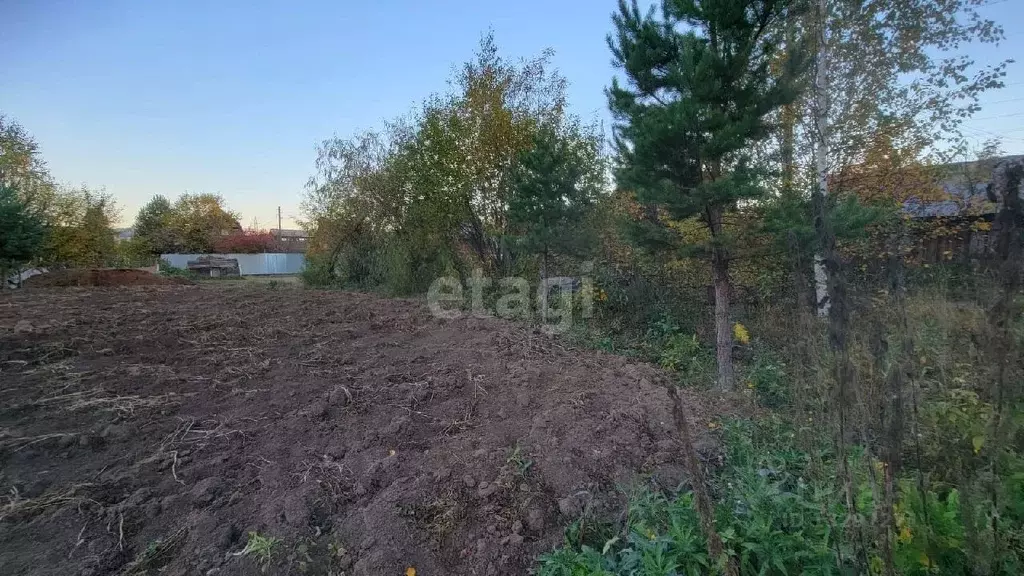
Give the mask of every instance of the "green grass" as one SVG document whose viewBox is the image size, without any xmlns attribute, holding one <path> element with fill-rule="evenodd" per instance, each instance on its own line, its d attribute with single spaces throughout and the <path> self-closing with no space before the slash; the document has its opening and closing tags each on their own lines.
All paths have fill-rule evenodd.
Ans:
<svg viewBox="0 0 1024 576">
<path fill-rule="evenodd" d="M 252 531 L 248 533 L 248 540 L 246 545 L 237 555 L 253 558 L 256 562 L 264 571 L 268 567 L 272 559 L 274 549 L 280 542 L 278 538 L 260 535 L 258 532 Z"/>
<path fill-rule="evenodd" d="M 516 473 L 521 478 L 526 476 L 533 464 L 533 461 L 525 456 L 518 441 L 514 447 L 510 449 L 506 462 Z"/>
</svg>

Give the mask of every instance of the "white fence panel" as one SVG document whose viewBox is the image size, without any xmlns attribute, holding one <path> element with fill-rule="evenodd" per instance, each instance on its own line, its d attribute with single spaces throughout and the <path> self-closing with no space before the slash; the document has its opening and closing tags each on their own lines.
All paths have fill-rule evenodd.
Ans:
<svg viewBox="0 0 1024 576">
<path fill-rule="evenodd" d="M 239 273 L 244 276 L 249 275 L 270 275 L 297 274 L 301 272 L 306 264 L 304 254 L 298 253 L 265 253 L 263 254 L 162 254 L 160 259 L 168 264 L 178 268 L 187 269 L 189 261 L 193 261 L 204 256 L 215 256 L 221 258 L 236 259 L 239 265 Z"/>
</svg>

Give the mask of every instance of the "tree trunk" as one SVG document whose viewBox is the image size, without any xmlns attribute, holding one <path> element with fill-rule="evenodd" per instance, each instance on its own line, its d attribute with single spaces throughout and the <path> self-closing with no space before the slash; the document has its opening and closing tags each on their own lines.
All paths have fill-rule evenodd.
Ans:
<svg viewBox="0 0 1024 576">
<path fill-rule="evenodd" d="M 848 341 L 849 331 L 849 313 L 844 274 L 836 249 L 836 244 L 825 197 L 821 190 L 816 189 L 812 196 L 815 230 L 821 253 L 821 262 L 827 272 L 828 314 L 828 333 L 830 346 L 834 355 L 833 375 L 835 386 L 828 406 L 832 413 L 837 459 L 837 475 L 843 489 L 850 528 L 859 545 L 855 558 L 860 573 L 867 574 L 867 555 L 862 536 L 860 516 L 857 511 L 852 475 L 849 464 L 849 413 L 854 400 L 855 370 Z"/>
<path fill-rule="evenodd" d="M 882 521 L 886 540 L 883 549 L 883 559 L 887 575 L 896 575 L 896 569 L 893 545 L 896 531 L 894 512 L 897 500 L 896 478 L 900 475 L 902 464 L 901 458 L 903 449 L 905 414 L 904 406 L 905 386 L 909 382 L 913 385 L 915 360 L 914 343 L 906 312 L 906 287 L 903 257 L 904 248 L 907 244 L 906 231 L 903 221 L 898 219 L 897 228 L 892 238 L 888 258 L 888 273 L 894 311 L 897 317 L 901 345 L 895 362 L 889 371 L 887 396 L 889 401 L 883 405 L 883 428 L 886 439 L 884 450 L 885 458 L 884 496 Z"/>
<path fill-rule="evenodd" d="M 548 290 L 549 288 L 546 283 L 547 273 L 547 267 L 548 253 L 545 248 L 542 253 L 540 274 L 541 278 L 540 286 L 543 292 L 541 304 L 542 323 L 547 324 L 548 302 Z"/>
<path fill-rule="evenodd" d="M 716 351 L 718 370 L 718 378 L 716 389 L 723 392 L 732 391 L 734 387 L 734 373 L 732 355 L 733 340 L 729 314 L 731 288 L 728 252 L 720 244 L 722 229 L 722 215 L 720 209 L 711 209 L 709 213 L 709 224 L 714 244 L 712 248 L 712 271 L 715 295 L 715 305 L 714 316 L 716 335 Z"/>
<path fill-rule="evenodd" d="M 814 93 L 814 105 L 815 127 L 813 141 L 813 153 L 815 161 L 817 192 L 827 198 L 828 154 L 828 93 L 826 28 L 828 15 L 827 8 L 827 0 L 819 0 L 816 13 L 817 51 L 815 66 Z M 820 251 L 814 255 L 814 276 L 818 315 L 827 318 L 831 306 L 828 290 L 828 272 Z"/>
<path fill-rule="evenodd" d="M 794 186 L 794 179 L 796 171 L 795 160 L 795 126 L 797 119 L 797 102 L 792 102 L 782 108 L 781 117 L 781 139 L 780 146 L 782 169 L 782 190 L 786 196 L 792 195 Z M 791 18 L 786 21 L 786 34 L 785 38 L 787 55 L 787 59 L 791 57 L 796 45 L 795 38 L 794 22 Z"/>
<path fill-rule="evenodd" d="M 781 128 L 781 142 L 782 186 L 783 193 L 787 196 L 792 195 L 794 187 L 794 179 L 796 170 L 794 153 L 795 147 L 795 134 L 796 108 L 795 104 L 790 104 L 782 108 Z"/>
<path fill-rule="evenodd" d="M 999 164 L 994 171 L 991 186 L 1002 206 L 995 218 L 996 230 L 995 252 L 997 256 L 999 294 L 988 314 L 992 341 L 988 346 L 992 355 L 991 363 L 995 368 L 989 395 L 995 410 L 989 432 L 990 437 L 983 448 L 990 454 L 990 471 L 989 486 L 993 512 L 989 523 L 992 534 L 991 555 L 994 563 L 1000 558 L 1005 544 L 998 520 L 998 515 L 1004 506 L 999 500 L 1001 476 L 1004 472 L 1000 458 L 1005 446 L 1013 442 L 1010 425 L 1013 407 L 1017 405 L 1021 396 L 1020 355 L 1016 349 L 1013 331 L 1013 319 L 1016 312 L 1015 300 L 1021 289 L 1022 267 L 1024 260 L 1024 190 L 1024 160 L 1010 160 Z"/>
</svg>

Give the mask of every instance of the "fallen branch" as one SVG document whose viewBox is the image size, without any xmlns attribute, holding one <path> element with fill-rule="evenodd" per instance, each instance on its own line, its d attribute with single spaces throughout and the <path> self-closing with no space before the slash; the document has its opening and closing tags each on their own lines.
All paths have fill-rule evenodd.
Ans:
<svg viewBox="0 0 1024 576">
<path fill-rule="evenodd" d="M 724 550 L 721 538 L 715 526 L 714 511 L 708 492 L 703 470 L 692 440 L 691 430 L 678 389 L 672 383 L 666 383 L 665 387 L 672 402 L 672 413 L 677 429 L 687 471 L 690 477 L 690 484 L 694 495 L 698 516 L 706 539 L 710 562 L 718 562 L 724 558 Z M 732 557 L 725 557 L 725 571 L 728 576 L 738 576 L 738 569 Z"/>
</svg>

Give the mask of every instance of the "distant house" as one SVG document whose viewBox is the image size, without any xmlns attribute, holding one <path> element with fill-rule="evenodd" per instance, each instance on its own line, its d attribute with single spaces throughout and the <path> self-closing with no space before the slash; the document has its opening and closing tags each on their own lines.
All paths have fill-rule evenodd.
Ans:
<svg viewBox="0 0 1024 576">
<path fill-rule="evenodd" d="M 1003 161 L 1019 159 L 1023 157 L 1018 155 L 945 165 L 938 168 L 944 173 L 939 183 L 948 198 L 942 200 L 929 202 L 920 202 L 914 199 L 906 200 L 903 207 L 904 212 L 914 219 L 944 217 L 972 217 L 989 214 L 995 214 L 998 210 L 996 199 L 989 196 L 987 189 L 992 177 L 992 173 L 996 165 Z"/>
<path fill-rule="evenodd" d="M 113 231 L 114 239 L 119 242 L 123 241 L 127 241 L 132 239 L 134 235 L 134 228 L 128 227 L 130 228 L 116 228 L 111 231 Z"/>
<path fill-rule="evenodd" d="M 275 238 L 283 242 L 299 242 L 306 243 L 309 239 L 309 235 L 305 230 L 297 229 L 271 229 L 270 232 Z"/>
<path fill-rule="evenodd" d="M 1016 155 L 939 166 L 942 174 L 940 182 L 945 198 L 932 201 L 922 201 L 912 198 L 903 203 L 903 212 L 914 221 L 922 223 L 933 222 L 932 234 L 927 234 L 920 239 L 919 254 L 922 260 L 934 262 L 955 259 L 983 258 L 991 253 L 993 232 L 992 223 L 1000 207 L 995 197 L 990 194 L 989 187 L 994 169 L 1000 162 L 1020 159 L 1024 156 Z"/>
</svg>

